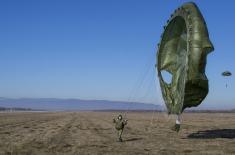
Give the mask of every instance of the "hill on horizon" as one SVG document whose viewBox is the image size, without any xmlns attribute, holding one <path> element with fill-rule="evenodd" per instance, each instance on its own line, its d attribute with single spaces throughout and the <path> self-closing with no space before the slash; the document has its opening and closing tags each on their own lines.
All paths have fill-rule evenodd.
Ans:
<svg viewBox="0 0 235 155">
<path fill-rule="evenodd" d="M 153 104 L 135 102 L 119 101 L 99 100 L 92 100 L 72 99 L 68 99 L 48 98 L 7 98 L 1 97 L 0 100 L 0 107 L 4 107 L 11 108 L 13 107 L 22 108 L 39 109 L 44 110 L 92 110 L 162 110 L 163 108 L 162 106 Z"/>
</svg>

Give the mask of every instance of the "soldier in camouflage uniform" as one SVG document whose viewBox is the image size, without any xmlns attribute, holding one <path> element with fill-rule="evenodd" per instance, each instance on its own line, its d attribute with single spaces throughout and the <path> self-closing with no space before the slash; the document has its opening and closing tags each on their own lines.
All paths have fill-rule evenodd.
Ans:
<svg viewBox="0 0 235 155">
<path fill-rule="evenodd" d="M 115 127 L 118 132 L 118 139 L 121 143 L 122 142 L 122 138 L 121 138 L 123 131 L 125 125 L 127 125 L 127 120 L 123 120 L 121 113 L 120 115 L 117 115 L 119 116 L 115 119 L 113 119 L 113 123 L 115 123 Z"/>
</svg>

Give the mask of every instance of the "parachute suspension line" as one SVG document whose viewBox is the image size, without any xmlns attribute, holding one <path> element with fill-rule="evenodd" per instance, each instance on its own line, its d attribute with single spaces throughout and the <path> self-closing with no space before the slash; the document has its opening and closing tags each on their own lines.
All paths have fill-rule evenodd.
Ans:
<svg viewBox="0 0 235 155">
<path fill-rule="evenodd" d="M 152 113 L 150 124 L 150 126 L 149 124 L 150 128 L 154 125 L 153 121 L 154 122 L 155 115 L 156 109 L 157 111 L 156 107 L 154 107 Z"/>
<path fill-rule="evenodd" d="M 155 90 L 155 94 L 160 94 L 161 92 L 160 93 L 160 88 L 155 86 L 157 86 L 157 74 L 157 73 L 154 69 L 155 74 L 153 75 L 156 75 L 156 76 L 153 76 L 152 81 L 153 79 L 154 87 L 153 88 L 157 89 Z M 157 107 L 154 107 L 152 114 L 150 123 L 149 127 L 152 128 L 154 124 L 153 121 L 154 123 L 155 114 L 157 110 Z M 158 96 L 153 96 L 157 98 L 153 99 L 157 102 L 155 103 L 159 103 L 159 101 L 160 103 L 159 98 L 156 97 Z"/>
<path fill-rule="evenodd" d="M 146 62 L 143 70 L 142 70 L 140 75 L 138 79 L 137 79 L 135 84 L 134 85 L 133 89 L 132 89 L 130 94 L 128 98 L 128 102 L 130 102 L 128 106 L 127 110 L 125 110 L 124 117 L 125 118 L 130 109 L 132 103 L 133 105 L 134 101 L 134 100 L 138 92 L 143 85 L 144 82 L 148 74 L 151 67 L 154 66 L 152 63 L 154 62 L 155 65 L 155 62 L 156 61 L 151 62 L 152 57 L 153 59 L 152 53 L 149 58 L 148 56 L 147 62 Z"/>
<path fill-rule="evenodd" d="M 153 73 L 150 74 L 155 76 L 152 76 L 151 82 L 154 87 L 153 86 L 151 91 L 155 93 L 151 93 L 153 94 L 154 102 L 154 103 L 158 103 L 158 105 L 161 101 L 159 97 L 157 96 L 160 94 L 161 94 L 160 86 L 158 84 L 158 78 L 157 80 L 158 75 L 156 74 L 158 74 L 156 70 L 156 68 L 154 68 Z M 153 128 L 155 123 L 154 122 L 155 116 L 157 112 L 158 115 L 157 107 L 154 107 L 152 112 L 150 121 L 148 122 L 150 122 L 148 126 L 147 125 L 148 130 L 147 130 L 151 137 L 151 134 L 152 136 L 154 130 Z M 159 118 L 157 117 L 158 118 L 157 121 L 158 123 Z"/>
<path fill-rule="evenodd" d="M 144 70 L 143 74 L 141 76 L 140 80 L 137 80 L 137 83 L 131 93 L 131 94 L 128 99 L 128 102 L 130 102 L 126 111 L 125 110 L 124 118 L 125 118 L 131 107 L 131 103 L 132 105 L 135 101 L 134 100 L 138 92 L 138 89 L 139 91 L 141 87 L 142 87 L 148 73 L 151 67 L 151 65 L 148 65 Z"/>
<path fill-rule="evenodd" d="M 144 87 L 146 88 L 144 92 L 141 94 L 143 94 L 138 100 L 144 101 L 144 99 L 147 99 L 149 97 L 151 100 L 151 97 L 156 98 L 152 100 L 155 102 L 153 103 L 157 102 L 155 103 L 159 102 L 159 100 L 157 96 L 154 94 L 159 94 L 160 92 L 160 88 L 157 89 L 156 85 L 157 81 L 155 68 L 153 67 L 150 71 L 151 66 L 155 66 L 153 64 L 148 67 L 146 71 L 146 72 L 147 73 L 142 76 L 141 81 L 138 86 L 137 88 L 141 88 Z M 153 123 L 156 111 L 157 111 L 157 107 L 153 107 L 152 111 L 153 111 L 151 116 L 150 123 L 147 127 L 150 128 L 152 127 L 154 123 Z M 136 94 L 139 89 L 135 89 L 135 94 L 132 96 L 135 97 L 134 95 Z M 153 96 L 149 96 L 150 94 L 154 95 Z M 154 93 L 150 93 L 152 92 L 156 92 Z M 127 113 L 128 112 L 124 113 L 127 114 Z M 129 112 L 129 109 L 128 110 Z"/>
</svg>

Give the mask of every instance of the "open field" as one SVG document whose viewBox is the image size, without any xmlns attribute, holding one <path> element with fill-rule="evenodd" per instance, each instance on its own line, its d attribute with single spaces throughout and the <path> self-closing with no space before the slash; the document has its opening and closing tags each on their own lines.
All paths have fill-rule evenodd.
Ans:
<svg viewBox="0 0 235 155">
<path fill-rule="evenodd" d="M 128 124 L 124 131 L 123 137 L 124 143 L 117 142 L 117 136 L 113 127 L 112 119 L 119 113 L 111 112 L 43 112 L 41 113 L 37 112 L 33 113 L 27 112 L 17 112 L 15 113 L 0 113 L 0 154 L 7 154 L 42 155 L 46 154 L 53 155 L 75 155 L 79 154 L 84 155 L 89 154 L 93 155 L 114 154 L 141 154 L 139 155 L 148 154 L 214 154 L 235 154 L 235 113 L 187 113 L 183 114 L 183 122 L 182 129 L 178 134 L 169 129 L 174 123 L 174 117 L 168 117 L 165 113 L 139 112 L 132 112 L 127 114 L 128 118 Z"/>
</svg>

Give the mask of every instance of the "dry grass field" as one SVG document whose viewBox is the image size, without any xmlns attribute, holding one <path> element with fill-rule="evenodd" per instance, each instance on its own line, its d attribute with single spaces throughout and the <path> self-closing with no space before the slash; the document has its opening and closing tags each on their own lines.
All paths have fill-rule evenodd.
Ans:
<svg viewBox="0 0 235 155">
<path fill-rule="evenodd" d="M 119 113 L 111 112 L 36 112 L 32 113 L 28 112 L 17 112 L 13 113 L 0 113 L 0 154 L 27 155 L 88 155 L 102 155 L 106 154 L 110 155 L 123 154 L 133 155 L 156 154 L 167 154 L 171 155 L 176 154 L 235 154 L 235 113 L 187 113 L 183 114 L 183 122 L 182 129 L 178 134 L 169 129 L 174 123 L 174 118 L 164 113 L 140 112 L 131 112 L 127 114 L 128 118 L 128 124 L 125 129 L 123 135 L 123 142 L 117 142 L 117 137 L 112 120 Z"/>
</svg>

